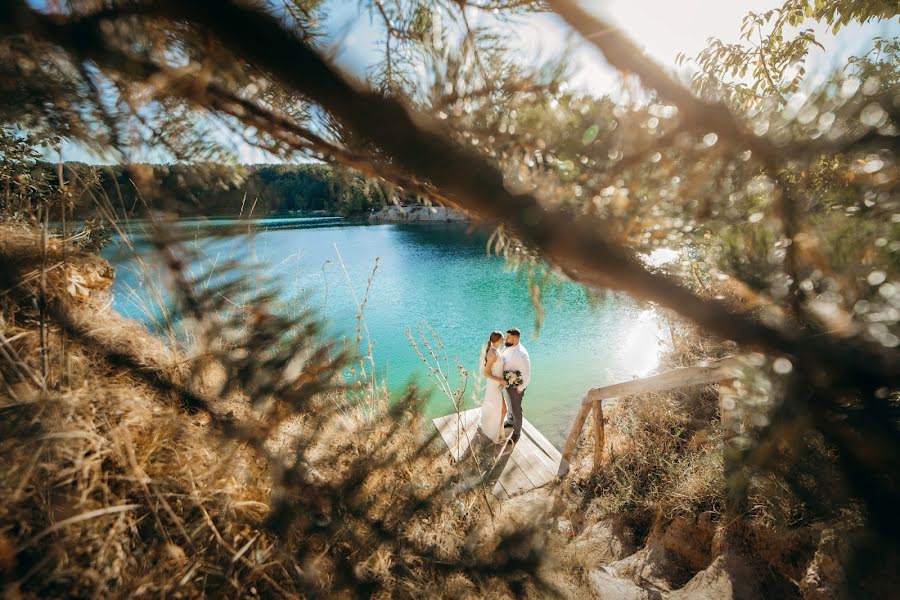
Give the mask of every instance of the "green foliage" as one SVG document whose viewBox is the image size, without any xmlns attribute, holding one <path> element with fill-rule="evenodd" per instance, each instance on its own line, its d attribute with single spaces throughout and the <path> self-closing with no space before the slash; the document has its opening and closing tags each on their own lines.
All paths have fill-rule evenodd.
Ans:
<svg viewBox="0 0 900 600">
<path fill-rule="evenodd" d="M 48 200 L 52 189 L 49 170 L 37 164 L 41 155 L 34 147 L 32 140 L 11 127 L 4 125 L 0 127 L 0 215 L 7 220 L 19 220 L 31 215 L 32 207 Z"/>
<path fill-rule="evenodd" d="M 760 13 L 750 12 L 742 20 L 740 42 L 729 45 L 716 38 L 709 39 L 709 46 L 700 52 L 694 59 L 699 69 L 692 77 L 695 90 L 703 96 L 722 97 L 738 107 L 746 109 L 757 104 L 762 100 L 773 99 L 780 103 L 786 103 L 791 94 L 798 92 L 806 74 L 806 58 L 814 48 L 824 49 L 809 24 L 824 23 L 833 35 L 850 23 L 864 23 L 871 20 L 886 20 L 897 17 L 898 5 L 890 0 L 789 0 L 780 7 Z M 682 64 L 687 57 L 680 53 L 677 63 Z"/>
</svg>

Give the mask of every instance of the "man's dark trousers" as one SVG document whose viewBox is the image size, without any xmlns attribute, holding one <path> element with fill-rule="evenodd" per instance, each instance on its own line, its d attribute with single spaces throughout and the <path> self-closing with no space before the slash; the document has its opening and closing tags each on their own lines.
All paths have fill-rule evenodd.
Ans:
<svg viewBox="0 0 900 600">
<path fill-rule="evenodd" d="M 506 388 L 506 390 L 510 400 L 509 404 L 512 415 L 513 425 L 513 429 L 512 440 L 514 443 L 518 441 L 521 434 L 523 420 L 522 401 L 525 390 L 519 392 L 516 387 L 511 386 Z"/>
</svg>

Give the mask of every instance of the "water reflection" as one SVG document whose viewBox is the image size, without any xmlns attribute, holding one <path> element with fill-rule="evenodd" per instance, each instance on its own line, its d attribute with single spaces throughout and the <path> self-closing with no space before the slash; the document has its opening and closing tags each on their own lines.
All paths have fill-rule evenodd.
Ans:
<svg viewBox="0 0 900 600">
<path fill-rule="evenodd" d="M 655 310 L 649 309 L 640 312 L 634 320 L 630 322 L 625 342 L 621 350 L 622 362 L 630 372 L 622 373 L 624 379 L 647 376 L 658 368 L 660 349 L 660 322 Z"/>
</svg>

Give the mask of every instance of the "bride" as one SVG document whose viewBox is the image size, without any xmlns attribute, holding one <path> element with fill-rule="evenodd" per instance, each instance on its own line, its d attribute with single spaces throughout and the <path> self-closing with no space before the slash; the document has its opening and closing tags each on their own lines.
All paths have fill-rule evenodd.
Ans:
<svg viewBox="0 0 900 600">
<path fill-rule="evenodd" d="M 499 331 L 495 331 L 490 334 L 485 350 L 484 367 L 484 373 L 487 385 L 481 411 L 479 427 L 485 436 L 496 444 L 502 443 L 502 426 L 506 412 L 506 403 L 503 397 L 503 390 L 508 384 L 503 378 L 503 362 L 501 357 L 500 348 L 503 343 L 503 334 Z"/>
</svg>

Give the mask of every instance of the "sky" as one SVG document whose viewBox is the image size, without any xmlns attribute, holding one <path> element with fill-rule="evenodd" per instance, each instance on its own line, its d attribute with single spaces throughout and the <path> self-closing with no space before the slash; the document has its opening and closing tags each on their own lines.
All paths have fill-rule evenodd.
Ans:
<svg viewBox="0 0 900 600">
<path fill-rule="evenodd" d="M 727 42 L 737 42 L 742 17 L 751 11 L 760 12 L 779 6 L 782 0 L 587 0 L 582 5 L 619 26 L 651 56 L 663 65 L 674 70 L 676 57 L 680 51 L 691 57 L 703 49 L 711 36 Z M 615 93 L 621 84 L 615 72 L 608 67 L 600 53 L 571 33 L 567 25 L 554 15 L 544 14 L 523 17 L 512 23 L 499 23 L 488 13 L 472 9 L 469 19 L 473 26 L 495 27 L 508 34 L 517 52 L 535 65 L 545 58 L 561 54 L 573 39 L 577 43 L 571 54 L 573 66 L 569 87 L 597 94 Z M 383 46 L 381 22 L 360 9 L 360 0 L 336 0 L 324 24 L 326 39 L 338 65 L 361 78 L 370 66 L 377 61 Z M 807 71 L 825 73 L 846 62 L 848 56 L 864 53 L 875 36 L 900 35 L 900 20 L 844 27 L 835 37 L 823 26 L 814 27 L 818 39 L 827 49 L 810 55 Z M 266 161 L 267 157 L 262 151 L 243 144 L 239 147 L 241 161 L 248 163 Z M 96 162 L 97 158 L 70 144 L 63 147 L 63 159 Z"/>
<path fill-rule="evenodd" d="M 681 52 L 692 57 L 705 48 L 710 37 L 716 37 L 727 43 L 738 41 L 742 18 L 750 11 L 760 13 L 783 4 L 782 0 L 585 0 L 583 6 L 614 23 L 627 33 L 651 56 L 665 66 L 674 69 L 677 55 Z M 336 61 L 348 71 L 359 74 L 375 61 L 384 44 L 378 25 L 366 14 L 360 14 L 356 0 L 350 0 L 336 6 L 326 23 L 326 28 L 335 33 L 333 40 L 341 42 Z M 866 51 L 876 35 L 900 35 L 900 21 L 847 26 L 834 36 L 822 25 L 813 28 L 826 50 L 813 53 L 810 57 L 810 72 L 818 67 L 831 68 L 846 61 L 846 57 Z M 496 24 L 499 29 L 509 31 L 513 40 L 518 40 L 522 54 L 532 60 L 559 54 L 564 51 L 572 34 L 568 26 L 552 13 L 523 17 L 514 25 Z M 614 72 L 607 66 L 601 54 L 575 36 L 578 45 L 572 57 L 579 65 L 569 86 L 600 94 L 607 93 L 619 84 Z M 473 25 L 491 25 L 492 17 L 486 13 L 472 9 L 470 20 Z M 823 64 L 826 53 L 831 64 Z"/>
</svg>

